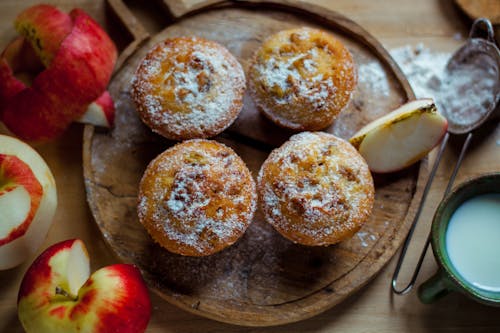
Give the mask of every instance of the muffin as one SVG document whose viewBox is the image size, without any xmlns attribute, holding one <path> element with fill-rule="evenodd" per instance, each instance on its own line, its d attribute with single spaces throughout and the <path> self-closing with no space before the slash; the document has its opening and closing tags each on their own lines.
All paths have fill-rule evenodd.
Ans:
<svg viewBox="0 0 500 333">
<path fill-rule="evenodd" d="M 155 132 L 171 140 L 182 140 L 196 138 L 207 138 L 218 134 L 227 128 L 237 117 L 243 105 L 243 97 L 246 86 L 244 73 L 240 64 L 228 50 L 215 42 L 195 37 L 189 38 L 182 37 L 165 40 L 153 47 L 139 65 L 133 79 L 131 95 L 139 115 L 143 122 Z"/>
<path fill-rule="evenodd" d="M 266 220 L 280 233 L 293 242 L 311 246 L 325 246 L 334 244 L 352 236 L 367 220 L 370 216 L 374 200 L 374 187 L 372 178 L 366 163 L 356 149 L 347 142 L 331 134 L 304 132 L 293 136 L 284 144 L 273 151 L 261 167 L 258 178 L 258 189 L 261 206 Z"/>
<path fill-rule="evenodd" d="M 269 37 L 256 52 L 248 72 L 250 92 L 259 110 L 268 118 L 279 126 L 296 130 L 318 130 L 331 125 L 336 117 L 348 103 L 356 84 L 356 72 L 352 57 L 346 47 L 338 40 L 331 35 L 323 31 L 309 28 L 299 28 L 279 32 Z"/>
<path fill-rule="evenodd" d="M 148 166 L 140 183 L 138 202 L 138 212 L 139 220 L 156 242 L 171 252 L 188 256 L 206 256 L 217 252 L 234 243 L 244 232 L 252 220 L 256 205 L 256 187 L 250 172 L 242 160 L 233 150 L 218 142 L 207 140 L 196 139 L 183 142 L 168 149 L 153 160 Z"/>
</svg>

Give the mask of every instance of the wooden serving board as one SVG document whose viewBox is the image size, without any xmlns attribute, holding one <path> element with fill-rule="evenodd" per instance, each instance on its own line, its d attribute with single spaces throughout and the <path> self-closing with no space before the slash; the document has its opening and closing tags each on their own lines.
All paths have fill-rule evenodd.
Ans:
<svg viewBox="0 0 500 333">
<path fill-rule="evenodd" d="M 183 257 L 170 253 L 154 243 L 138 221 L 136 210 L 138 183 L 149 161 L 172 144 L 151 132 L 138 118 L 130 98 L 130 82 L 137 64 L 152 46 L 168 37 L 195 35 L 214 40 L 224 45 L 247 67 L 249 58 L 265 37 L 280 30 L 301 26 L 315 27 L 330 31 L 343 41 L 352 53 L 358 68 L 359 82 L 351 103 L 328 131 L 346 139 L 365 124 L 414 97 L 409 84 L 388 54 L 376 40 L 355 23 L 336 13 L 316 7 L 293 2 L 243 2 L 237 1 L 186 13 L 167 28 L 141 45 L 140 40 L 146 36 L 143 30 L 135 31 L 136 40 L 120 59 L 125 61 L 114 77 L 109 88 L 117 107 L 116 123 L 112 131 L 103 131 L 87 126 L 84 139 L 84 175 L 89 204 L 98 226 L 109 245 L 121 260 L 139 266 L 149 286 L 166 300 L 184 309 L 202 316 L 229 323 L 252 326 L 267 326 L 293 322 L 313 316 L 337 304 L 357 291 L 374 277 L 396 252 L 408 230 L 427 174 L 426 161 L 402 172 L 383 176 L 375 176 L 376 196 L 373 214 L 368 222 L 354 237 L 337 245 L 328 247 L 307 247 L 294 244 L 282 237 L 264 222 L 260 211 L 243 237 L 233 246 L 217 254 L 202 258 Z M 232 147 L 241 156 L 255 176 L 272 147 L 278 146 L 292 134 L 271 124 L 259 114 L 250 98 L 245 96 L 243 112 L 234 125 L 216 139 Z M 108 1 L 125 23 L 137 24 L 119 1 Z"/>
</svg>

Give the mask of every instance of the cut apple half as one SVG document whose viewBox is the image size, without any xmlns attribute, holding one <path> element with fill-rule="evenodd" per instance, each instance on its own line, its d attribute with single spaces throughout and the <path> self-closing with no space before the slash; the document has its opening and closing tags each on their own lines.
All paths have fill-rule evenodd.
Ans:
<svg viewBox="0 0 500 333">
<path fill-rule="evenodd" d="M 151 305 L 147 288 L 138 269 L 131 265 L 125 264 L 117 264 L 101 268 L 90 275 L 89 256 L 83 242 L 77 239 L 63 241 L 53 245 L 44 251 L 33 263 L 27 271 L 22 281 L 18 296 L 18 316 L 27 333 L 52 333 L 85 332 L 104 333 L 109 332 L 132 333 L 141 333 L 145 331 L 150 317 Z"/>
<path fill-rule="evenodd" d="M 436 106 L 432 99 L 419 99 L 408 103 L 380 118 L 368 124 L 359 131 L 349 140 L 358 150 L 365 159 L 371 171 L 379 173 L 384 173 L 397 171 L 409 166 L 421 159 L 440 142 L 447 130 L 447 120 L 437 112 Z"/>
</svg>

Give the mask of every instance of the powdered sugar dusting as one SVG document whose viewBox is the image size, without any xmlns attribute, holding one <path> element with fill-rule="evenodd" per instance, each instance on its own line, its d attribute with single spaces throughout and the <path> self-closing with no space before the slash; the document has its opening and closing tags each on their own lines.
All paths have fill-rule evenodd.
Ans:
<svg viewBox="0 0 500 333">
<path fill-rule="evenodd" d="M 137 96 L 139 100 L 138 107 L 144 109 L 146 120 L 154 124 L 153 129 L 163 135 L 165 131 L 174 135 L 184 137 L 186 132 L 193 133 L 188 137 L 204 137 L 216 134 L 220 132 L 232 123 L 239 113 L 245 87 L 245 79 L 242 67 L 228 51 L 212 42 L 201 42 L 196 38 L 183 38 L 181 42 L 167 42 L 160 44 L 149 53 L 138 68 L 133 87 L 133 94 Z"/>
<path fill-rule="evenodd" d="M 495 107 L 496 101 L 495 91 L 499 78 L 498 68 L 490 62 L 493 60 L 483 54 L 479 54 L 474 57 L 469 57 L 470 63 L 461 64 L 448 71 L 443 80 L 439 95 L 440 102 L 444 104 L 442 110 L 446 118 L 455 126 L 462 127 L 466 127 L 479 121 L 483 118 L 488 111 Z"/>
<path fill-rule="evenodd" d="M 174 146 L 170 152 L 154 160 L 148 169 L 152 169 L 157 178 L 146 182 L 153 188 L 141 197 L 138 209 L 141 220 L 150 218 L 156 229 L 165 233 L 167 238 L 201 253 L 218 246 L 222 243 L 232 243 L 242 234 L 250 222 L 256 207 L 255 187 L 248 170 L 242 169 L 243 163 L 236 154 L 220 144 L 224 148 L 216 151 L 212 148 L 207 149 L 198 144 L 198 140 L 192 140 L 180 145 Z"/>
<path fill-rule="evenodd" d="M 390 54 L 394 58 L 409 81 L 414 91 L 417 98 L 433 98 L 437 103 L 436 94 L 437 90 L 444 75 L 446 64 L 450 57 L 450 53 L 444 53 L 434 52 L 420 44 L 416 47 L 406 46 L 390 50 Z"/>
<path fill-rule="evenodd" d="M 265 212 L 269 221 L 280 228 L 303 234 L 316 239 L 320 242 L 322 238 L 327 238 L 345 229 L 354 230 L 370 215 L 373 198 L 373 187 L 372 180 L 365 162 L 349 144 L 329 134 L 304 132 L 294 136 L 285 144 L 272 152 L 259 173 L 259 182 Z M 298 224 L 291 216 L 295 215 L 304 222 Z"/>
<path fill-rule="evenodd" d="M 391 54 L 399 64 L 413 88 L 417 97 L 421 98 L 430 97 L 434 99 L 438 107 L 439 112 L 443 114 L 455 128 L 464 127 L 480 120 L 496 101 L 494 93 L 495 85 L 498 79 L 498 74 L 494 69 L 490 58 L 481 53 L 468 57 L 464 63 L 454 64 L 449 70 L 445 69 L 452 54 L 435 52 L 421 45 L 414 48 L 408 46 L 392 50 Z"/>
<path fill-rule="evenodd" d="M 316 129 L 328 126 L 349 101 L 356 79 L 356 75 L 351 56 L 347 49 L 333 37 L 321 31 L 308 28 L 301 28 L 281 31 L 267 39 L 256 52 L 249 72 L 251 93 L 258 106 L 267 116 L 280 125 L 295 129 Z"/>
<path fill-rule="evenodd" d="M 377 62 L 368 62 L 362 63 L 358 66 L 358 74 L 359 80 L 363 82 L 371 91 L 375 91 L 381 95 L 386 97 L 390 95 L 391 89 L 388 78 L 383 67 L 381 63 Z"/>
<path fill-rule="evenodd" d="M 266 63 L 258 63 L 255 67 L 265 84 L 273 90 L 278 90 L 277 96 L 282 96 L 275 99 L 278 104 L 289 104 L 294 98 L 301 97 L 305 99 L 314 107 L 311 111 L 319 111 L 327 102 L 327 98 L 330 94 L 334 94 L 337 89 L 334 85 L 332 78 L 325 78 L 323 73 L 316 73 L 317 63 L 316 63 L 318 55 L 316 49 L 312 49 L 304 53 L 296 55 L 284 60 L 278 60 L 275 58 L 270 58 Z M 302 74 L 299 69 L 298 63 L 302 63 L 302 66 L 307 75 Z M 284 92 L 288 90 L 292 92 L 289 94 Z M 317 74 L 311 76 L 308 74 Z"/>
</svg>

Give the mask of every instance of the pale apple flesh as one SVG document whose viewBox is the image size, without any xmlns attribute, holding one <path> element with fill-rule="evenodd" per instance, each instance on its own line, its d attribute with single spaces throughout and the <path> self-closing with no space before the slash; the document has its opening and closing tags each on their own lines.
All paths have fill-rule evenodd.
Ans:
<svg viewBox="0 0 500 333">
<path fill-rule="evenodd" d="M 115 113 L 115 108 L 114 103 L 108 91 L 105 91 L 98 99 L 90 104 L 87 108 L 87 110 L 84 115 L 77 120 L 77 122 L 85 123 L 97 126 L 109 128 L 113 126 Z"/>
<path fill-rule="evenodd" d="M 39 154 L 27 144 L 15 138 L 0 134 L 0 157 L 4 161 L 0 163 L 0 213 L 0 263 L 0 270 L 12 268 L 22 263 L 35 253 L 44 240 L 55 214 L 57 205 L 57 194 L 55 180 L 48 166 Z M 22 216 L 26 217 L 21 220 Z"/>
<path fill-rule="evenodd" d="M 18 299 L 18 310 L 19 318 L 27 333 L 49 333 L 77 332 L 100 333 L 109 332 L 140 333 L 145 331 L 150 317 L 151 306 L 147 289 L 138 270 L 134 266 L 126 264 L 117 264 L 99 269 L 89 277 L 89 261 L 87 252 L 82 240 L 69 240 L 51 246 L 39 256 L 28 270 L 21 284 Z"/>
<path fill-rule="evenodd" d="M 0 246 L 15 238 L 15 236 L 19 237 L 20 234 L 16 235 L 17 232 L 24 223 L 28 224 L 32 221 L 28 217 L 32 208 L 30 195 L 24 187 L 18 186 L 8 191 L 0 192 L 0 207 L 8 208 L 3 210 L 1 215 L 0 213 Z"/>
<path fill-rule="evenodd" d="M 0 246 L 9 243 L 25 234 L 31 223 L 40 204 L 41 197 L 43 196 L 43 189 L 28 165 L 14 155 L 6 155 L 0 153 L 0 212 Z"/>
<path fill-rule="evenodd" d="M 376 120 L 366 126 L 353 136 L 350 141 L 365 159 L 371 171 L 381 173 L 397 171 L 409 166 L 421 159 L 440 142 L 447 130 L 447 120 L 439 114 L 433 101 L 429 99 L 411 101 L 383 117 Z"/>
</svg>

